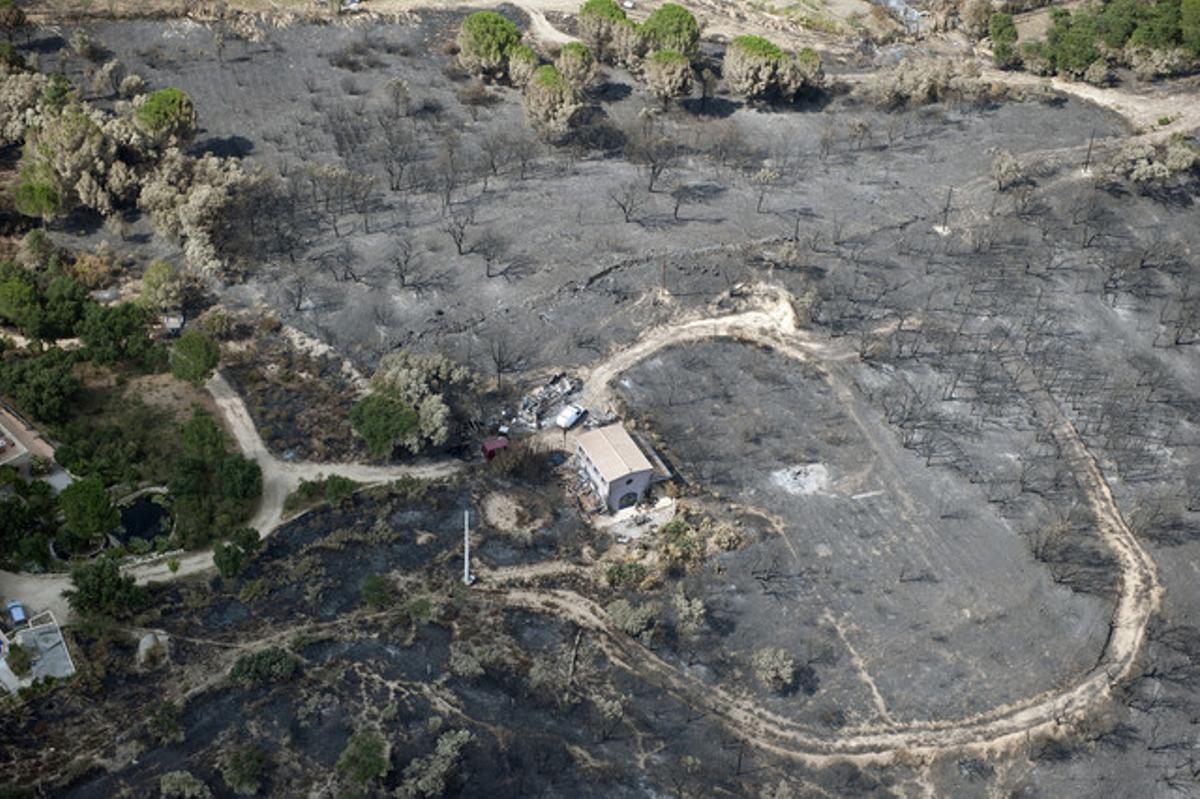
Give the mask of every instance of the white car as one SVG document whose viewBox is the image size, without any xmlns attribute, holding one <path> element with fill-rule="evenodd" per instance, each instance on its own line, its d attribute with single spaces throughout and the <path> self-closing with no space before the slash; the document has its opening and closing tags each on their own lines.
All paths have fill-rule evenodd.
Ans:
<svg viewBox="0 0 1200 799">
<path fill-rule="evenodd" d="M 568 404 L 562 408 L 555 420 L 555 424 L 563 430 L 568 430 L 577 424 L 586 412 L 584 408 L 576 404 Z"/>
</svg>

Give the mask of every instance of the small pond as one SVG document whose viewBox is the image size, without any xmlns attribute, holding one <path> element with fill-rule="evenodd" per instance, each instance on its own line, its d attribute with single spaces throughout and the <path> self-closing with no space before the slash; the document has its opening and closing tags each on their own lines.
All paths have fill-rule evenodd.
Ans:
<svg viewBox="0 0 1200 799">
<path fill-rule="evenodd" d="M 127 544 L 133 538 L 140 538 L 151 542 L 156 536 L 169 534 L 171 525 L 171 517 L 168 509 L 163 505 L 161 495 L 145 495 L 120 509 L 121 529 L 113 534 L 123 544 Z"/>
</svg>

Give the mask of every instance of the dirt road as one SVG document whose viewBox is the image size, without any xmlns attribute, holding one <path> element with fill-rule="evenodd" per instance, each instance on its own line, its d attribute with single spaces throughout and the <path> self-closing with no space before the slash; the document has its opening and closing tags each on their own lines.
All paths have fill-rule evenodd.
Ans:
<svg viewBox="0 0 1200 799">
<path fill-rule="evenodd" d="M 1069 460 L 1090 507 L 1097 535 L 1113 553 L 1121 566 L 1120 589 L 1107 642 L 1095 666 L 1071 684 L 961 719 L 880 723 L 839 730 L 836 735 L 820 732 L 764 710 L 756 701 L 698 681 L 664 661 L 617 629 L 598 605 L 570 590 L 509 589 L 495 592 L 498 600 L 562 617 L 601 634 L 601 644 L 616 664 L 722 719 L 741 738 L 762 749 L 815 764 L 834 759 L 883 761 L 903 752 L 921 756 L 965 748 L 996 749 L 1019 743 L 1033 733 L 1049 733 L 1080 720 L 1106 701 L 1114 686 L 1131 676 L 1150 619 L 1162 600 L 1162 589 L 1153 560 L 1128 527 L 1095 460 L 1055 400 L 1021 360 L 1013 358 L 1007 364 L 1016 383 Z M 855 355 L 849 344 L 837 345 L 798 328 L 790 301 L 785 293 L 767 290 L 758 295 L 758 308 L 726 317 L 693 320 L 677 325 L 657 328 L 593 369 L 585 382 L 584 401 L 595 405 L 608 400 L 610 382 L 631 366 L 670 345 L 712 337 L 728 337 L 770 347 L 801 360 L 844 360 Z"/>
<path fill-rule="evenodd" d="M 242 399 L 222 375 L 216 374 L 206 385 L 224 419 L 227 428 L 245 456 L 257 462 L 261 468 L 263 489 L 258 508 L 248 524 L 258 530 L 263 539 L 272 534 L 284 521 L 283 509 L 286 497 L 300 485 L 301 480 L 312 480 L 336 474 L 367 485 L 388 483 L 405 477 L 435 479 L 450 476 L 465 467 L 464 461 L 444 459 L 391 466 L 378 466 L 358 463 L 338 464 L 281 461 L 269 452 L 259 434 Z M 17 574 L 0 571 L 0 597 L 20 598 L 31 611 L 53 610 L 59 619 L 70 619 L 69 608 L 61 593 L 72 585 L 66 574 L 37 575 Z M 124 571 L 141 583 L 171 580 L 206 571 L 213 567 L 212 551 L 208 549 L 179 555 L 177 569 L 170 569 L 172 558 L 164 557 L 126 567 Z"/>
<path fill-rule="evenodd" d="M 1092 512 L 1097 534 L 1113 552 L 1121 567 L 1120 589 L 1107 642 L 1095 666 L 1072 684 L 964 718 L 927 721 L 885 722 L 839 730 L 836 735 L 811 729 L 764 709 L 756 700 L 695 680 L 618 630 L 598 605 L 572 590 L 512 588 L 513 583 L 576 572 L 574 567 L 555 562 L 482 572 L 480 590 L 491 592 L 498 601 L 561 617 L 594 631 L 614 664 L 721 718 L 735 734 L 757 747 L 816 765 L 831 760 L 883 761 L 903 752 L 923 756 L 961 748 L 997 749 L 1024 741 L 1030 734 L 1052 732 L 1081 719 L 1107 699 L 1113 687 L 1129 677 L 1144 640 L 1148 621 L 1162 599 L 1154 563 L 1122 518 L 1097 463 L 1051 395 L 1021 361 L 1013 358 L 1007 365 L 1018 386 L 1069 459 Z M 633 365 L 670 345 L 714 337 L 729 337 L 769 347 L 799 359 L 821 362 L 856 357 L 850 343 L 835 343 L 799 328 L 789 296 L 781 290 L 759 289 L 750 300 L 751 307 L 735 315 L 695 319 L 655 329 L 595 367 L 585 381 L 584 400 L 593 405 L 607 400 L 610 382 Z M 240 398 L 219 375 L 208 386 L 242 451 L 263 468 L 264 496 L 253 522 L 266 537 L 281 523 L 283 500 L 301 478 L 338 473 L 365 482 L 383 482 L 404 476 L 439 477 L 454 473 L 462 464 L 449 461 L 383 468 L 357 464 L 336 465 L 280 462 L 266 450 Z M 41 577 L 0 573 L 0 593 L 23 596 L 33 609 L 66 610 L 57 594 L 70 583 L 64 575 Z M 170 579 L 211 568 L 211 552 L 195 552 L 182 558 L 179 569 L 172 573 L 162 561 L 128 569 L 140 581 Z"/>
</svg>

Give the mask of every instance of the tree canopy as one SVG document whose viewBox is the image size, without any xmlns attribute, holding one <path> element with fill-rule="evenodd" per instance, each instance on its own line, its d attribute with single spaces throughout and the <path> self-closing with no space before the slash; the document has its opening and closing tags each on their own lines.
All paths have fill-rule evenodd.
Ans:
<svg viewBox="0 0 1200 799">
<path fill-rule="evenodd" d="M 120 523 L 120 515 L 103 483 L 95 477 L 75 481 L 59 493 L 59 503 L 64 516 L 63 530 L 67 538 L 66 542 L 70 549 L 77 552 L 94 543 L 100 538 L 114 531 Z"/>
<path fill-rule="evenodd" d="M 373 393 L 364 398 L 351 408 L 349 415 L 354 430 L 366 440 L 369 449 L 375 456 L 387 456 L 403 441 L 413 435 L 419 428 L 419 417 L 416 411 L 399 400 L 379 393 Z"/>
<path fill-rule="evenodd" d="M 115 306 L 89 305 L 78 328 L 79 335 L 85 345 L 87 356 L 100 365 L 111 365 L 127 360 L 139 361 L 146 365 L 152 365 L 161 355 L 159 348 L 149 337 L 146 330 L 150 315 L 145 309 L 133 303 L 123 303 Z"/>
<path fill-rule="evenodd" d="M 169 359 L 172 375 L 178 379 L 198 386 L 203 384 L 211 375 L 219 362 L 220 348 L 216 341 L 201 332 L 190 331 L 183 334 L 171 349 Z"/>
<path fill-rule="evenodd" d="M 127 617 L 142 607 L 146 601 L 146 594 L 144 589 L 136 585 L 133 578 L 121 574 L 118 564 L 109 558 L 101 558 L 96 560 L 76 566 L 71 573 L 73 588 L 64 593 L 72 609 L 84 616 L 101 615 L 118 618 Z"/>
<path fill-rule="evenodd" d="M 463 67 L 473 72 L 498 73 L 504 70 L 509 53 L 520 43 L 521 33 L 514 23 L 501 15 L 490 11 L 479 11 L 469 15 L 462 24 L 457 39 L 459 50 L 459 61 Z"/>
<path fill-rule="evenodd" d="M 694 16 L 682 6 L 674 3 L 665 3 L 654 11 L 639 28 L 640 35 L 648 41 L 652 50 L 675 50 L 691 58 L 696 54 L 699 42 L 700 28 Z"/>
<path fill-rule="evenodd" d="M 142 128 L 157 138 L 163 140 L 171 139 L 186 140 L 193 135 L 196 123 L 196 111 L 191 97 L 183 90 L 173 87 L 168 87 L 150 93 L 136 109 L 135 119 Z"/>
</svg>

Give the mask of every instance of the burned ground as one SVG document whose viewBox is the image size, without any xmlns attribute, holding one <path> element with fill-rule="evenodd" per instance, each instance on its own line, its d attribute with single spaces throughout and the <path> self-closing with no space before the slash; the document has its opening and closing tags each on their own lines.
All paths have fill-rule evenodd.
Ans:
<svg viewBox="0 0 1200 799">
<path fill-rule="evenodd" d="M 685 643 L 664 610 L 647 645 L 579 627 L 549 611 L 499 610 L 503 596 L 453 587 L 462 511 L 503 486 L 477 475 L 419 497 L 363 496 L 301 518 L 276 533 L 249 572 L 234 583 L 188 584 L 160 591 L 161 616 L 143 621 L 176 635 L 172 666 L 139 676 L 120 666 L 26 703 L 0 738 L 10 773 L 79 795 L 142 794 L 163 772 L 186 767 L 220 790 L 214 752 L 232 737 L 272 741 L 270 790 L 293 793 L 328 771 L 358 722 L 374 721 L 394 735 L 393 775 L 433 746 L 428 717 L 477 735 L 452 790 L 460 794 L 746 794 L 784 781 L 840 795 L 1162 795 L 1194 789 L 1195 683 L 1200 667 L 1194 586 L 1200 524 L 1197 337 L 1195 185 L 1140 190 L 1101 179 L 1101 165 L 1127 131 L 1117 116 L 1073 100 L 881 111 L 844 96 L 790 111 L 755 111 L 725 97 L 706 116 L 675 108 L 653 124 L 674 143 L 658 185 L 623 153 L 647 100 L 629 74 L 612 69 L 599 90 L 592 147 L 540 148 L 523 131 L 517 92 L 494 86 L 495 102 L 475 109 L 459 102 L 462 81 L 441 49 L 458 17 L 447 13 L 372 28 L 294 25 L 216 54 L 210 30 L 188 23 L 133 22 L 95 25 L 94 33 L 153 86 L 180 85 L 195 97 L 201 116 L 200 148 L 241 155 L 247 164 L 294 177 L 316 163 L 343 163 L 380 180 L 371 204 L 331 218 L 299 205 L 294 251 L 245 250 L 246 282 L 222 289 L 222 302 L 236 310 L 264 305 L 366 370 L 398 345 L 448 353 L 491 376 L 519 382 L 546 369 L 587 369 L 654 327 L 728 311 L 749 284 L 785 288 L 804 326 L 845 346 L 855 357 L 809 366 L 741 343 L 711 342 L 667 350 L 627 371 L 621 391 L 631 413 L 647 422 L 698 495 L 746 523 L 745 544 L 656 589 L 615 591 L 573 572 L 530 580 L 595 600 L 665 603 L 676 588 L 707 601 L 707 627 Z M 1038 411 L 1045 395 L 1060 409 L 1098 463 L 1119 507 L 1154 556 L 1166 594 L 1135 673 L 1084 723 L 989 750 L 898 753 L 888 767 L 802 766 L 767 740 L 696 708 L 661 673 L 629 667 L 652 652 L 701 689 L 728 688 L 833 740 L 846 726 L 963 716 L 1054 689 L 1091 666 L 1105 642 L 1120 573 L 1097 537 L 1071 460 Z M 528 543 L 484 532 L 481 561 L 509 567 L 559 559 L 585 570 L 606 546 L 563 505 Z M 418 148 L 394 192 L 367 130 L 353 124 L 381 110 L 385 80 L 403 77 L 413 98 L 404 119 Z M 252 691 L 220 682 L 241 648 L 262 648 L 274 635 L 304 661 L 298 682 Z M 113 731 L 183 690 L 184 744 L 156 745 L 138 728 L 138 766 Z M 527 684 L 534 662 L 580 641 L 590 670 L 572 704 Z M 765 642 L 785 644 L 804 667 L 793 693 L 771 697 L 749 677 L 750 654 Z M 361 578 L 395 570 L 404 601 L 381 612 L 361 606 Z M 1024 168 L 1021 183 L 1000 192 L 989 173 L 994 147 L 1010 150 Z M 125 247 L 140 260 L 176 252 L 139 220 Z M 128 644 L 93 642 L 80 631 L 78 642 L 93 662 L 133 657 Z M 587 690 L 626 696 L 621 722 L 611 730 Z M 488 665 L 473 679 L 450 668 L 456 641 Z M 295 448 L 307 429 L 297 425 L 274 446 Z M 616 199 L 638 206 L 627 223 Z M 76 245 L 109 235 L 85 230 Z"/>
<path fill-rule="evenodd" d="M 842 708 L 849 724 L 966 716 L 1028 696 L 1091 667 L 1105 641 L 1110 603 L 1056 586 L 1015 529 L 995 512 L 980 490 L 953 473 L 925 465 L 915 453 L 904 451 L 877 412 L 840 389 L 852 375 L 826 373 L 740 342 L 716 341 L 662 351 L 625 374 L 619 382 L 632 412 L 647 408 L 650 424 L 668 445 L 674 462 L 687 465 L 688 482 L 779 520 L 776 533 L 750 549 L 721 556 L 721 578 L 697 580 L 688 593 L 700 596 L 737 631 L 708 651 L 743 657 L 770 643 L 804 654 L 814 665 L 820 688 L 811 698 L 802 696 L 782 707 L 815 725 L 830 707 Z M 1007 447 L 1021 448 L 1016 436 Z"/>
</svg>

